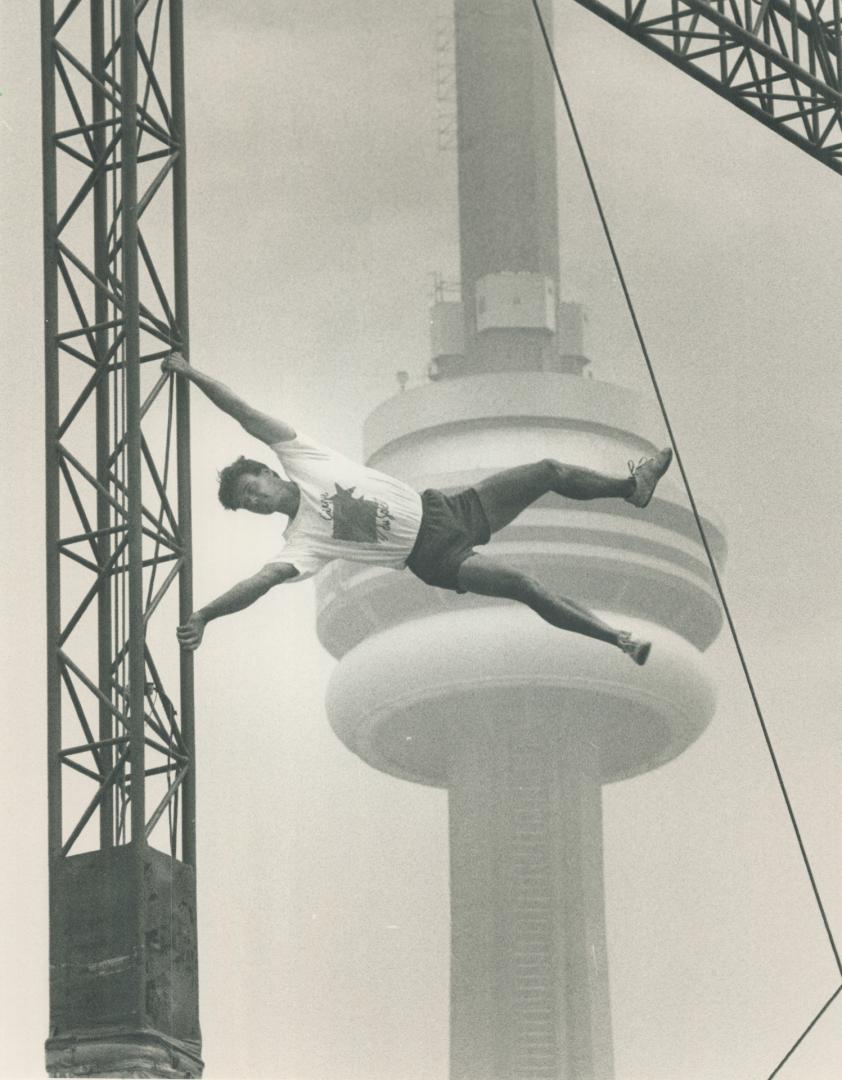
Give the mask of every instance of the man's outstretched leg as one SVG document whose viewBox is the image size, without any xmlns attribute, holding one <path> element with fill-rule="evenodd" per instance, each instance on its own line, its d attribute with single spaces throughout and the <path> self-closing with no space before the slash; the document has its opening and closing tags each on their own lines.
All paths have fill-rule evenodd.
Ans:
<svg viewBox="0 0 842 1080">
<path fill-rule="evenodd" d="M 537 580 L 497 560 L 476 553 L 464 560 L 459 568 L 457 581 L 460 589 L 477 594 L 514 600 L 526 604 L 542 618 L 556 627 L 603 641 L 619 648 L 640 665 L 645 663 L 651 648 L 651 643 L 633 639 L 630 633 L 613 628 L 586 609 L 567 599 L 552 596 Z"/>
<path fill-rule="evenodd" d="M 672 450 L 667 448 L 631 469 L 630 475 L 619 477 L 549 459 L 499 472 L 480 481 L 475 487 L 486 514 L 492 534 L 504 528 L 537 499 L 550 492 L 575 500 L 590 500 L 600 498 L 622 498 L 639 507 L 647 506 L 661 477 L 667 469 L 672 459 Z"/>
</svg>

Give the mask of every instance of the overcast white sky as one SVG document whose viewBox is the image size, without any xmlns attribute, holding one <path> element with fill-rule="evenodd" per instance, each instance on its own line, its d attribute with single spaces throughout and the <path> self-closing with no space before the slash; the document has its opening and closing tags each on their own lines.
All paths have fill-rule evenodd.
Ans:
<svg viewBox="0 0 842 1080">
<path fill-rule="evenodd" d="M 695 494 L 723 517 L 731 544 L 725 586 L 834 934 L 842 937 L 840 853 L 840 503 L 841 179 L 569 1 L 559 0 L 556 21 L 558 55 Z M 359 456 L 362 417 L 395 390 L 395 370 L 424 379 L 431 272 L 458 276 L 455 157 L 437 150 L 433 66 L 436 5 L 416 0 L 256 0 L 235 4 L 208 0 L 187 6 L 192 360 L 339 450 Z M 207 1077 L 288 1080 L 442 1080 L 447 1075 L 448 921 L 445 795 L 373 772 L 341 746 L 324 719 L 323 691 L 332 663 L 315 641 L 311 585 L 278 591 L 248 612 L 212 625 L 197 659 L 199 886 L 201 1009 Z M 607 908 L 617 1080 L 764 1080 L 840 982 L 731 644 L 724 637 L 709 653 L 721 689 L 717 716 L 699 743 L 662 770 L 606 790 Z M 46 789 L 44 662 L 40 168 L 38 4 L 6 0 L 2 13 L 2 317 L 5 748 L 0 786 L 4 848 L 0 1075 L 40 1077 L 47 1026 Z M 563 298 L 585 302 L 594 375 L 648 391 L 642 364 L 563 120 L 559 122 Z M 273 523 L 223 513 L 215 501 L 215 470 L 252 445 L 198 397 L 193 410 L 196 592 L 199 603 L 261 564 L 276 548 Z M 830 1080 L 842 1074 L 841 997 L 779 1075 L 784 1080 Z"/>
</svg>

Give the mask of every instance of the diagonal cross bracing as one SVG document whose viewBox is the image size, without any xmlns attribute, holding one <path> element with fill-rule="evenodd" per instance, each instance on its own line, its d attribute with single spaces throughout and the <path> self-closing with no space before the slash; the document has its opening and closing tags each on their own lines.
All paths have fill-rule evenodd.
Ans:
<svg viewBox="0 0 842 1080">
<path fill-rule="evenodd" d="M 835 171 L 842 173 L 842 8 L 838 1 L 770 0 L 741 4 L 733 0 L 640 0 L 634 5 L 628 0 L 576 0 L 580 4 L 611 23 Z"/>
</svg>

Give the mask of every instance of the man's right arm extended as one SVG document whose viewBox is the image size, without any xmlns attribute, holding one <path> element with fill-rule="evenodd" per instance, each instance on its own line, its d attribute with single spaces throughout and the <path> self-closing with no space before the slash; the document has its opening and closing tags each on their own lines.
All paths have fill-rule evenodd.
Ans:
<svg viewBox="0 0 842 1080">
<path fill-rule="evenodd" d="M 272 588 L 298 575 L 298 571 L 292 564 L 278 562 L 267 564 L 256 574 L 238 583 L 226 592 L 192 614 L 186 623 L 177 629 L 177 635 L 182 648 L 193 651 L 201 644 L 206 624 L 214 619 L 242 610 L 252 604 Z"/>
</svg>

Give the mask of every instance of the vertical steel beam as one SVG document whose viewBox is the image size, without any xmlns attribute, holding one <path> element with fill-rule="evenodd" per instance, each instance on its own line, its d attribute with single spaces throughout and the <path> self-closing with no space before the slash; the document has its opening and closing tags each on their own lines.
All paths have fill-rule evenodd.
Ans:
<svg viewBox="0 0 842 1080">
<path fill-rule="evenodd" d="M 128 495 L 129 697 L 131 752 L 131 835 L 133 843 L 142 849 L 144 842 L 145 820 L 144 688 L 145 675 L 142 562 L 142 527 L 141 476 L 139 283 L 137 235 L 138 184 L 137 177 L 137 62 L 136 29 L 133 0 L 120 0 L 121 123 L 122 127 L 121 158 L 122 273 L 125 337 L 126 416 L 126 450 Z"/>
<path fill-rule="evenodd" d="M 60 477 L 58 352 L 58 271 L 56 241 L 57 206 L 56 107 L 54 49 L 54 9 L 52 0 L 41 0 L 41 11 L 43 226 L 44 302 L 45 422 L 46 582 L 47 717 L 49 916 L 50 922 L 49 960 L 51 970 L 55 970 L 60 951 L 55 928 L 59 922 L 61 900 L 57 874 L 62 844 L 62 771 L 59 755 L 62 739 L 62 699 L 59 645 L 61 614 L 61 591 L 59 545 L 60 529 Z"/>
<path fill-rule="evenodd" d="M 60 572 L 58 542 L 60 534 L 60 483 L 58 435 L 59 415 L 58 359 L 57 350 L 58 314 L 58 273 L 56 243 L 57 201 L 56 125 L 54 47 L 54 9 L 52 0 L 41 0 L 43 210 L 45 348 L 46 568 L 47 604 L 47 659 L 49 855 L 52 862 L 61 852 L 61 768 L 59 758 L 61 743 L 61 680 L 59 663 L 60 605 Z"/>
<path fill-rule="evenodd" d="M 180 348 L 189 360 L 188 271 L 186 173 L 186 126 L 183 19 L 182 0 L 170 0 L 171 107 L 174 136 L 179 145 L 173 172 L 173 225 L 175 316 Z M 176 388 L 177 471 L 178 511 L 184 558 L 179 579 L 179 620 L 184 624 L 193 610 L 192 549 L 192 515 L 190 493 L 190 435 L 189 384 L 184 380 L 178 380 Z M 184 862 L 195 867 L 196 857 L 195 822 L 196 804 L 193 652 L 182 651 L 180 660 L 182 733 L 190 765 L 183 787 L 182 856 Z"/>
<path fill-rule="evenodd" d="M 107 565 L 112 550 L 109 529 L 111 507 L 104 493 L 109 487 L 108 468 L 110 426 L 109 380 L 105 369 L 109 335 L 103 324 L 107 321 L 108 305 L 103 289 L 95 289 L 95 322 L 98 328 L 95 335 L 96 358 L 101 371 L 96 391 L 97 478 L 103 489 L 97 493 L 98 562 L 101 568 Z M 98 593 L 98 677 L 99 687 L 106 700 L 111 698 L 111 575 L 104 575 Z M 99 281 L 106 281 L 108 270 L 108 187 L 107 172 L 103 171 L 96 181 L 93 189 L 94 271 Z M 93 76 L 101 85 L 105 85 L 104 50 L 104 0 L 91 0 L 90 11 L 91 49 L 91 68 Z M 91 89 L 92 138 L 95 161 L 100 161 L 106 147 L 106 132 L 102 125 L 106 112 L 106 102 L 101 87 L 94 84 Z M 99 813 L 101 848 L 111 847 L 114 841 L 114 790 L 102 800 Z M 112 714 L 103 700 L 99 703 L 99 740 L 106 741 L 114 736 Z M 107 775 L 113 763 L 113 746 L 103 745 L 99 752 L 101 774 Z"/>
<path fill-rule="evenodd" d="M 121 137 L 122 295 L 125 336 L 127 521 L 128 537 L 129 718 L 131 785 L 131 842 L 134 852 L 132 863 L 135 895 L 141 898 L 144 889 L 145 821 L 145 728 L 144 705 L 145 663 L 145 629 L 143 616 L 141 435 L 140 422 L 140 347 L 138 250 L 137 103 L 137 50 L 134 0 L 120 0 Z M 134 904 L 138 976 L 135 986 L 138 1023 L 142 1023 L 146 1008 L 145 949 L 146 915 L 144 903 Z"/>
</svg>

